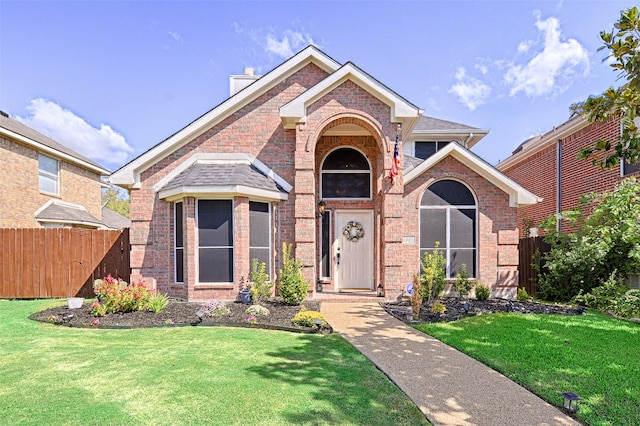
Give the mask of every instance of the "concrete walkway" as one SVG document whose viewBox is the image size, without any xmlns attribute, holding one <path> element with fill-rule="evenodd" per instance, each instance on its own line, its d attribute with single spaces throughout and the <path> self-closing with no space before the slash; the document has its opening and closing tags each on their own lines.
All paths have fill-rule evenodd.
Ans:
<svg viewBox="0 0 640 426">
<path fill-rule="evenodd" d="M 499 373 L 445 344 L 410 327 L 388 314 L 377 303 L 323 303 L 320 310 L 334 329 L 373 362 L 407 394 L 434 425 L 478 425 L 482 426 L 515 425 L 580 425 L 575 420 Z M 559 403 L 563 400 L 558 392 Z"/>
</svg>

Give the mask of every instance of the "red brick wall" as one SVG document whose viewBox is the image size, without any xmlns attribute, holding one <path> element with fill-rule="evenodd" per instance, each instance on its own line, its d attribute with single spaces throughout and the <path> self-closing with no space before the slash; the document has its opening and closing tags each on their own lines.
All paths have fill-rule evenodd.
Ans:
<svg viewBox="0 0 640 426">
<path fill-rule="evenodd" d="M 575 208 L 578 204 L 579 198 L 584 194 L 592 192 L 601 192 L 613 189 L 621 179 L 619 166 L 609 169 L 602 170 L 597 166 L 592 165 L 590 161 L 576 158 L 581 149 L 593 145 L 599 139 L 615 140 L 619 134 L 619 122 L 616 118 L 603 123 L 589 124 L 561 140 L 562 150 L 562 189 L 562 197 L 561 210 L 567 210 Z M 544 198 L 542 202 L 536 205 L 519 208 L 519 218 L 521 226 L 521 236 L 524 236 L 523 218 L 531 218 L 534 227 L 551 215 L 557 212 L 557 161 L 556 157 L 557 143 L 553 143 L 549 146 L 502 171 L 507 175 L 533 193 Z M 573 230 L 564 223 L 563 230 L 568 231 Z"/>
<path fill-rule="evenodd" d="M 101 220 L 101 195 L 100 176 L 83 168 L 60 160 L 59 183 L 59 197 L 39 192 L 38 151 L 9 139 L 0 138 L 0 226 L 9 228 L 16 227 L 40 227 L 34 216 L 35 211 L 52 198 L 84 206 L 90 214 Z"/>
</svg>

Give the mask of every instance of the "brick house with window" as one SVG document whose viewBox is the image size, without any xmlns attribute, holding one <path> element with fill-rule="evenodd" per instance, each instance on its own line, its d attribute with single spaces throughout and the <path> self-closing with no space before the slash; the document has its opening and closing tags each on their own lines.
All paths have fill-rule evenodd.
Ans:
<svg viewBox="0 0 640 426">
<path fill-rule="evenodd" d="M 438 245 L 447 259 L 447 277 L 453 278 L 463 262 L 472 277 L 491 287 L 494 296 L 514 296 L 517 286 L 518 206 L 536 204 L 540 199 L 468 150 L 488 131 L 425 116 L 421 110 L 352 63 L 341 64 L 311 45 L 263 76 L 254 76 L 250 69 L 241 76 L 230 76 L 231 97 L 112 174 L 110 182 L 131 190 L 131 264 L 133 277 L 156 281 L 158 291 L 189 300 L 236 299 L 241 281 L 248 279 L 252 258 L 265 262 L 272 280 L 277 280 L 282 243 L 292 243 L 314 297 L 343 292 L 375 295 L 380 288 L 387 299 L 398 297 L 419 267 L 419 256 Z M 396 158 L 401 166 L 394 180 L 389 179 Z"/>
<path fill-rule="evenodd" d="M 524 206 L 519 209 L 521 237 L 525 235 L 527 226 L 533 227 L 535 235 L 539 223 L 551 215 L 577 207 L 579 199 L 582 195 L 592 192 L 598 193 L 613 189 L 622 179 L 633 176 L 640 178 L 640 165 L 621 161 L 619 166 L 604 170 L 587 160 L 577 158 L 581 149 L 595 144 L 596 141 L 603 138 L 614 141 L 620 136 L 622 131 L 619 118 L 614 118 L 602 123 L 590 123 L 582 117 L 575 117 L 570 119 L 546 133 L 527 140 L 517 147 L 512 155 L 498 164 L 497 169 L 536 194 L 542 197 L 543 201 L 534 205 Z M 563 228 L 560 220 L 558 226 Z"/>
<path fill-rule="evenodd" d="M 101 210 L 101 177 L 110 175 L 110 171 L 76 152 L 10 117 L 5 112 L 0 112 L 0 228 L 78 227 L 89 228 L 104 228 Z"/>
</svg>

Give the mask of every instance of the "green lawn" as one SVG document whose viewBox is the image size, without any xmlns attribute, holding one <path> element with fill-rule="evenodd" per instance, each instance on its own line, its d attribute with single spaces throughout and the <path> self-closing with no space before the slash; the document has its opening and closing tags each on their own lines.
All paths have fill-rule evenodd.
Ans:
<svg viewBox="0 0 640 426">
<path fill-rule="evenodd" d="M 0 424 L 67 425 L 161 424 L 260 425 L 334 425 L 409 425 L 428 424 L 425 418 L 409 399 L 364 357 L 338 335 L 311 335 L 254 329 L 213 327 L 186 327 L 120 330 L 84 329 L 70 328 L 35 322 L 27 319 L 28 314 L 65 302 L 61 301 L 0 301 Z"/>
<path fill-rule="evenodd" d="M 590 311 L 586 316 L 496 314 L 475 317 L 448 324 L 442 323 L 415 326 L 420 330 L 464 352 L 497 370 L 554 405 L 562 405 L 561 393 L 571 391 L 583 398 L 579 405 L 578 418 L 589 425 L 640 425 L 640 325 L 615 319 Z"/>
</svg>

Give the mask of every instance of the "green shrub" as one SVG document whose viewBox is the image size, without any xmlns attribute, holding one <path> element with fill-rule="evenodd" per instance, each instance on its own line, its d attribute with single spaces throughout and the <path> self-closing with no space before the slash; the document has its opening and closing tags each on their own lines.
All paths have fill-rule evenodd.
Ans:
<svg viewBox="0 0 640 426">
<path fill-rule="evenodd" d="M 250 281 L 251 279 L 252 284 L 250 288 L 252 299 L 256 304 L 269 299 L 272 293 L 272 285 L 269 281 L 269 276 L 266 272 L 266 263 L 264 262 L 260 263 L 258 258 L 253 258 L 251 262 Z"/>
<path fill-rule="evenodd" d="M 529 301 L 530 299 L 530 297 L 525 288 L 518 288 L 517 295 L 516 297 L 518 301 Z"/>
<path fill-rule="evenodd" d="M 297 305 L 304 301 L 309 290 L 309 283 L 304 278 L 301 270 L 303 266 L 301 262 L 291 256 L 292 245 L 283 243 L 283 269 L 280 270 L 280 274 L 278 288 L 280 294 L 286 304 L 293 305 Z"/>
<path fill-rule="evenodd" d="M 446 312 L 446 306 L 440 302 L 438 301 L 433 304 L 431 308 L 431 312 L 437 314 L 441 314 Z"/>
<path fill-rule="evenodd" d="M 225 302 L 217 300 L 211 300 L 202 305 L 200 308 L 207 316 L 216 317 L 228 315 L 230 314 L 230 309 L 227 307 Z"/>
<path fill-rule="evenodd" d="M 302 306 L 301 310 L 292 318 L 292 323 L 299 326 L 310 327 L 315 326 L 315 320 L 318 319 L 322 321 L 322 325 L 326 325 L 326 320 L 321 312 L 308 310 L 303 306 Z"/>
<path fill-rule="evenodd" d="M 478 283 L 475 288 L 476 299 L 481 301 L 483 300 L 487 300 L 490 296 L 490 289 L 486 286 L 480 283 Z"/>
<path fill-rule="evenodd" d="M 620 296 L 616 299 L 615 304 L 614 313 L 618 316 L 625 318 L 640 318 L 640 290 L 636 289 L 633 289 L 628 291 L 624 294 Z"/>
<path fill-rule="evenodd" d="M 421 259 L 421 267 L 420 282 L 422 299 L 430 303 L 438 297 L 439 297 L 446 285 L 446 260 L 442 254 L 438 251 L 439 242 L 436 242 L 434 252 L 425 252 Z"/>
<path fill-rule="evenodd" d="M 261 316 L 267 316 L 271 313 L 270 312 L 267 308 L 256 304 L 257 305 L 253 305 L 248 308 L 247 308 L 246 312 L 248 315 Z"/>
<path fill-rule="evenodd" d="M 147 309 L 152 312 L 157 314 L 163 311 L 169 303 L 169 299 L 167 295 L 160 294 L 150 297 L 147 303 Z"/>
<path fill-rule="evenodd" d="M 466 297 L 470 292 L 474 285 L 474 283 L 469 280 L 469 275 L 467 271 L 466 264 L 462 263 L 460 266 L 458 274 L 456 276 L 456 280 L 453 285 L 454 289 L 458 293 L 460 297 Z"/>
<path fill-rule="evenodd" d="M 618 278 L 615 270 L 603 284 L 592 289 L 589 293 L 583 294 L 582 290 L 572 299 L 572 303 L 585 306 L 604 312 L 614 309 L 615 301 L 629 289 L 622 283 L 622 279 Z"/>
</svg>

